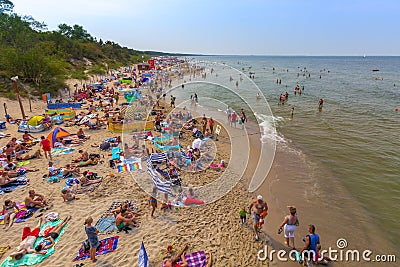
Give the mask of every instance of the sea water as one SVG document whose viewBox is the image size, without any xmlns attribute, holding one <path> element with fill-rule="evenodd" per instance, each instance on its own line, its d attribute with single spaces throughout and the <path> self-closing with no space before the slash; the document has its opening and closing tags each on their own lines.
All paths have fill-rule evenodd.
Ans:
<svg viewBox="0 0 400 267">
<path fill-rule="evenodd" d="M 389 247 L 395 249 L 400 242 L 399 224 L 400 220 L 400 133 L 400 112 L 396 112 L 395 108 L 400 106 L 400 57 L 311 57 L 249 56 L 217 56 L 213 57 L 196 57 L 195 60 L 219 62 L 224 63 L 243 72 L 248 78 L 250 71 L 254 76 L 253 80 L 263 93 L 271 108 L 273 116 L 266 114 L 255 114 L 264 130 L 264 138 L 274 138 L 286 152 L 306 155 L 309 175 L 321 185 L 321 194 L 331 195 L 320 200 L 328 202 L 340 200 L 341 196 L 330 185 L 333 181 L 343 187 L 351 199 L 343 206 L 337 207 L 346 212 L 361 212 L 368 217 L 368 224 L 376 225 L 380 233 L 368 233 L 368 235 L 381 235 Z M 209 88 L 208 97 L 216 98 L 238 110 L 241 106 L 237 102 L 237 95 L 222 93 L 211 85 L 195 84 L 195 90 L 199 95 L 199 100 Z M 289 93 L 289 97 L 283 106 L 278 101 L 280 94 Z M 304 86 L 303 94 L 294 96 L 295 85 Z M 239 76 L 234 76 L 232 83 L 239 81 L 238 91 L 247 89 L 240 86 Z M 318 102 L 321 97 L 324 101 L 322 110 L 318 110 Z M 358 227 L 358 218 L 351 218 L 354 224 L 348 227 Z M 269 130 L 276 125 L 277 134 Z M 291 171 L 294 175 L 297 171 L 295 165 Z M 294 116 L 290 115 L 294 106 Z M 311 173 L 318 169 L 320 173 Z M 277 79 L 282 81 L 277 84 Z"/>
</svg>

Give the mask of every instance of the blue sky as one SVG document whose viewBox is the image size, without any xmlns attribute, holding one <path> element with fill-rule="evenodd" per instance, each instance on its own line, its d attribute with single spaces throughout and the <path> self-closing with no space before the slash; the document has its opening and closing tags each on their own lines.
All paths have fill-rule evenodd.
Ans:
<svg viewBox="0 0 400 267">
<path fill-rule="evenodd" d="M 58 24 L 62 23 L 82 25 L 88 32 L 99 39 L 110 40 L 134 49 L 170 52 L 211 54 L 279 55 L 400 55 L 400 1 L 396 0 L 246 0 L 239 1 L 179 0 L 119 0 L 115 1 L 101 0 L 70 0 L 66 1 L 44 0 L 11 0 L 15 5 L 14 11 L 21 15 L 32 15 L 36 20 L 45 22 L 50 30 L 56 29 Z"/>
</svg>

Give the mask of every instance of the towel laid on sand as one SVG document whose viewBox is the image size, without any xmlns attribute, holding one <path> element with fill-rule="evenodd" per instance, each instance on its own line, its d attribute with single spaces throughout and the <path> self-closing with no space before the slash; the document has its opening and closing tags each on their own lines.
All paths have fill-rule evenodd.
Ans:
<svg viewBox="0 0 400 267">
<path fill-rule="evenodd" d="M 96 256 L 106 254 L 115 251 L 116 247 L 117 248 L 119 236 L 114 236 L 102 240 L 100 241 L 101 245 L 100 246 L 96 252 Z M 83 248 L 80 248 L 78 252 L 78 256 L 76 256 L 73 260 L 73 261 L 82 260 L 90 258 L 90 254 L 89 253 L 85 253 Z"/>
<path fill-rule="evenodd" d="M 10 183 L 6 185 L 1 186 L 0 189 L 0 195 L 11 192 L 16 189 L 28 185 L 28 180 L 26 176 L 24 175 L 17 177 L 16 181 Z"/>
<path fill-rule="evenodd" d="M 76 148 L 68 147 L 55 147 L 57 148 L 53 148 L 51 152 L 52 156 L 57 156 L 71 154 L 75 149 Z"/>
<path fill-rule="evenodd" d="M 206 267 L 207 263 L 206 256 L 204 251 L 197 251 L 199 252 L 195 252 L 185 255 L 185 260 L 187 261 L 188 265 L 188 267 Z M 179 264 L 182 264 L 182 261 L 180 261 Z"/>
<path fill-rule="evenodd" d="M 16 215 L 14 219 L 14 222 L 17 223 L 23 222 L 33 216 L 33 213 L 38 209 L 36 208 L 31 208 L 27 209 L 25 202 L 17 202 L 16 204 L 19 210 L 19 211 L 16 212 Z M 4 223 L 4 215 L 1 215 L 0 218 L 0 225 L 3 225 Z"/>
<path fill-rule="evenodd" d="M 29 266 L 37 264 L 41 262 L 50 256 L 55 252 L 55 249 L 56 245 L 63 234 L 65 230 L 66 226 L 61 230 L 59 237 L 55 240 L 55 245 L 48 249 L 46 254 L 45 255 L 39 254 L 25 254 L 19 261 L 13 260 L 12 261 L 10 257 L 8 257 L 4 260 L 0 266 L 1 267 L 15 267 L 23 265 L 25 265 Z M 49 226 L 56 227 L 60 222 L 61 224 L 61 220 L 59 220 L 52 222 L 48 222 L 41 226 L 40 229 L 41 231 L 45 228 Z M 33 247 L 36 247 L 44 238 L 45 237 L 38 237 Z M 50 263 L 49 266 L 51 265 Z"/>
<path fill-rule="evenodd" d="M 115 223 L 115 217 L 113 216 L 111 217 L 100 218 L 95 227 L 102 233 L 110 233 L 110 232 L 118 230 Z"/>
<path fill-rule="evenodd" d="M 0 259 L 4 254 L 5 253 L 12 247 L 8 246 L 3 246 L 5 247 L 1 246 L 0 247 Z"/>
</svg>

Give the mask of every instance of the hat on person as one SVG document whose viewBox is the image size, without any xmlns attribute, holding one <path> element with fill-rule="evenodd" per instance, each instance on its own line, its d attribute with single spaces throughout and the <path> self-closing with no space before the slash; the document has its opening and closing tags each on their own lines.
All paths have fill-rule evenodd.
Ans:
<svg viewBox="0 0 400 267">
<path fill-rule="evenodd" d="M 257 198 L 258 200 L 262 200 L 264 198 L 260 195 L 258 195 Z"/>
</svg>

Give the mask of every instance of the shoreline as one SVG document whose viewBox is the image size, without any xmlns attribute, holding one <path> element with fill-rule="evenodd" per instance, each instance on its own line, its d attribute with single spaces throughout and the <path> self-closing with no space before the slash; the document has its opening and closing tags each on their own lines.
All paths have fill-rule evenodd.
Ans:
<svg viewBox="0 0 400 267">
<path fill-rule="evenodd" d="M 13 199 L 24 197 L 29 189 L 34 188 L 40 193 L 44 193 L 55 205 L 62 218 L 71 213 L 74 217 L 57 246 L 55 254 L 37 266 L 47 266 L 52 263 L 56 266 L 76 266 L 70 260 L 75 256 L 85 236 L 83 229 L 83 220 L 90 214 L 96 221 L 113 201 L 136 200 L 139 211 L 143 214 L 140 227 L 128 234 L 119 233 L 120 238 L 117 251 L 98 257 L 99 266 L 136 266 L 141 239 L 144 240 L 151 266 L 160 266 L 162 260 L 167 257 L 159 251 L 175 241 L 178 250 L 185 242 L 190 244 L 190 252 L 206 249 L 213 252 L 214 266 L 294 266 L 298 263 L 266 262 L 257 261 L 257 253 L 267 244 L 276 249 L 284 249 L 283 236 L 276 233 L 277 228 L 287 211 L 286 205 L 297 205 L 301 227 L 295 231 L 296 248 L 301 248 L 301 240 L 305 233 L 304 229 L 308 223 L 315 223 L 324 246 L 335 244 L 338 225 L 351 225 L 353 219 L 368 220 L 362 213 L 349 217 L 345 210 L 341 210 L 339 205 L 334 207 L 331 213 L 329 205 L 341 204 L 345 206 L 352 201 L 351 197 L 340 199 L 331 203 L 320 195 L 307 195 L 307 186 L 313 184 L 315 177 L 309 177 L 305 180 L 296 180 L 298 176 L 290 177 L 294 174 L 286 169 L 295 170 L 299 173 L 306 173 L 307 167 L 298 168 L 309 159 L 291 155 L 278 143 L 272 167 L 262 186 L 253 193 L 248 193 L 248 183 L 255 169 L 260 150 L 260 136 L 252 133 L 249 137 L 250 147 L 249 162 L 243 176 L 235 187 L 226 195 L 220 199 L 207 205 L 189 208 L 182 208 L 165 213 L 160 212 L 157 208 L 155 219 L 150 217 L 147 202 L 148 195 L 137 185 L 130 173 L 116 173 L 108 168 L 107 163 L 98 166 L 94 169 L 104 175 L 109 172 L 115 173 L 115 179 L 106 178 L 100 188 L 94 192 L 83 196 L 78 200 L 68 204 L 61 202 L 59 193 L 63 183 L 55 184 L 48 184 L 40 178 L 47 166 L 45 161 L 32 161 L 30 167 L 37 167 L 43 169 L 37 174 L 28 174 L 32 184 L 11 193 Z M 245 226 L 240 226 L 238 211 L 243 205 L 247 206 L 258 194 L 262 194 L 269 204 L 269 214 L 263 229 L 268 234 L 262 238 L 262 242 L 255 242 L 251 228 L 251 217 Z M 98 149 L 89 146 L 108 136 L 117 135 L 104 130 L 95 130 L 90 132 L 92 138 L 83 146 L 91 153 L 98 153 Z M 19 236 L 23 224 L 15 224 L 5 236 Z M 366 236 L 367 240 L 349 239 L 350 246 L 359 243 L 360 249 L 371 240 Z M 41 101 L 34 101 L 32 115 L 43 109 L 45 103 Z M 376 227 L 364 227 L 351 235 L 362 235 L 365 231 L 376 232 Z M 310 219 L 315 215 L 315 205 L 313 201 L 317 202 L 320 216 L 314 220 Z M 14 248 L 17 244 L 17 240 L 4 240 L 3 236 L 0 241 L 7 242 Z M 64 164 L 68 162 L 68 157 L 57 158 L 57 164 Z M 17 114 L 19 108 L 16 101 L 9 104 Z M 249 121 L 248 129 L 258 129 L 259 125 Z M 344 217 L 325 221 L 334 213 Z M 8 125 L 7 131 L 15 135 L 15 126 Z M 142 170 L 133 173 L 148 178 L 148 174 Z M 383 247 L 384 241 L 376 238 L 372 240 Z M 291 185 L 295 187 L 294 194 L 287 188 Z M 31 218 L 27 223 L 32 225 L 36 219 Z M 96 266 L 84 260 L 85 266 Z M 77 128 L 65 128 L 74 133 Z M 100 240 L 111 235 L 101 235 Z M 341 187 L 333 182 L 332 187 Z M 109 153 L 99 152 L 107 157 Z M 2 196 L 2 202 L 8 194 Z M 179 85 L 179 80 L 173 80 Z M 72 157 L 77 157 L 75 151 Z M 47 136 L 48 131 L 42 134 Z M 43 135 L 40 133 L 33 136 Z"/>
</svg>

